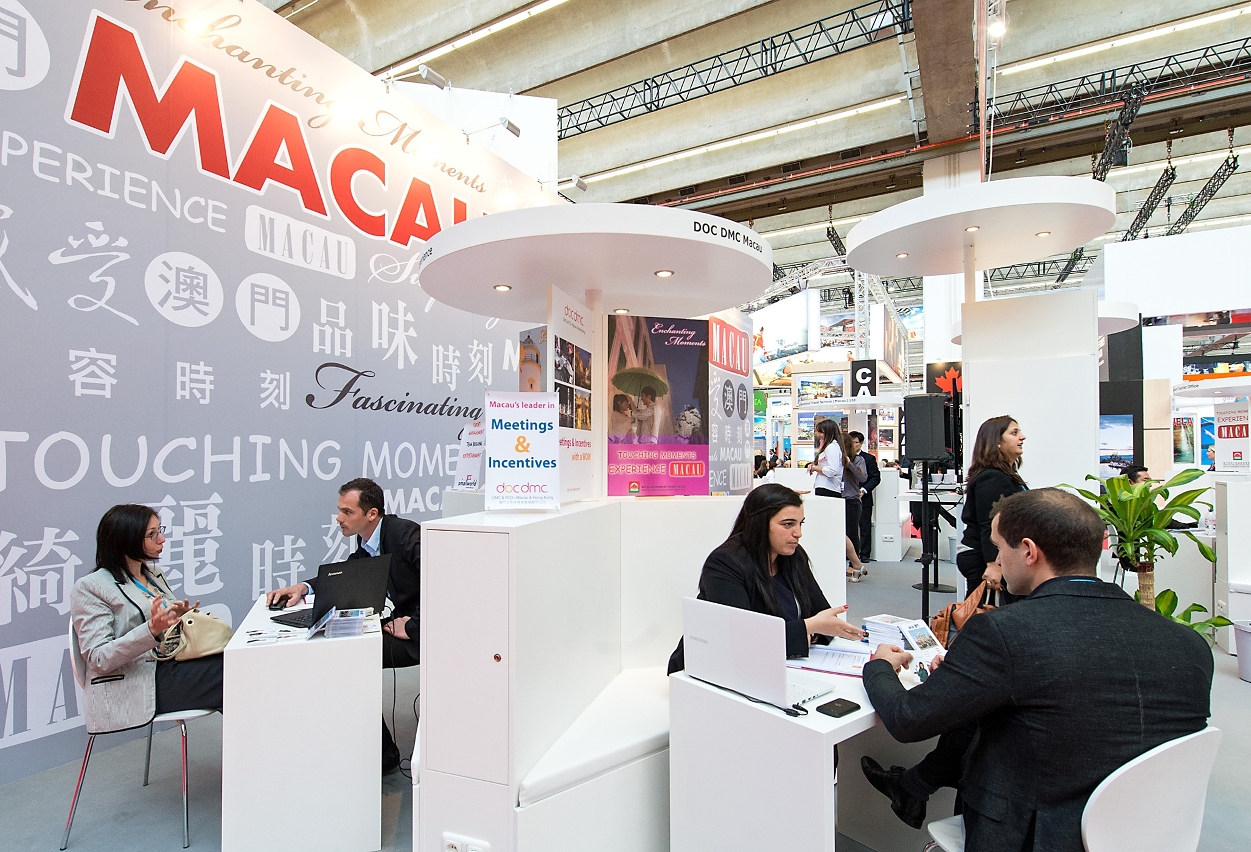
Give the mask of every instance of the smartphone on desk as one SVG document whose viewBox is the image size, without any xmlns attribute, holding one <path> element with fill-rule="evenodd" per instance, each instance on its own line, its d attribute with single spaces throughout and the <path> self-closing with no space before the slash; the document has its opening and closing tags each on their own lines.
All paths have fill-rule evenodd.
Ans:
<svg viewBox="0 0 1251 852">
<path fill-rule="evenodd" d="M 816 708 L 816 711 L 835 718 L 840 718 L 860 709 L 860 705 L 845 698 L 838 698 Z"/>
</svg>

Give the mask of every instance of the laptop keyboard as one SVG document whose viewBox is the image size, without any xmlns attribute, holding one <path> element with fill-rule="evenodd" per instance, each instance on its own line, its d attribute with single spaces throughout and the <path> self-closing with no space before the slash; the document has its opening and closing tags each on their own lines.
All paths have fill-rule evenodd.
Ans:
<svg viewBox="0 0 1251 852">
<path fill-rule="evenodd" d="M 801 704 L 833 692 L 832 688 L 824 682 L 811 678 L 806 678 L 788 673 L 787 684 L 787 705 Z"/>
<path fill-rule="evenodd" d="M 271 616 L 271 621 L 289 627 L 306 629 L 312 626 L 312 622 L 313 608 L 308 608 L 289 613 L 282 613 L 277 615 Z"/>
</svg>

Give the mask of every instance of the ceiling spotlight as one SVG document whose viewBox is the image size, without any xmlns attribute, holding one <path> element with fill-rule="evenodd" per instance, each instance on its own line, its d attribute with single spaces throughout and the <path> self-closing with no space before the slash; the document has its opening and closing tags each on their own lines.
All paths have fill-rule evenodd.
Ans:
<svg viewBox="0 0 1251 852">
<path fill-rule="evenodd" d="M 653 274 L 659 278 L 666 278 L 671 277 L 675 274 L 672 270 L 662 269 L 663 270 L 658 270 Z"/>
<path fill-rule="evenodd" d="M 614 313 L 620 315 L 624 315 L 629 313 L 629 309 L 625 308 L 618 308 L 614 310 Z"/>
<path fill-rule="evenodd" d="M 907 252 L 901 252 L 895 256 L 899 259 L 907 258 L 909 256 Z"/>
<path fill-rule="evenodd" d="M 992 19 L 988 22 L 986 31 L 988 36 L 995 39 L 1002 38 L 1006 32 L 1007 24 L 1005 19 L 1001 17 L 997 17 Z"/>
<path fill-rule="evenodd" d="M 520 137 L 521 133 L 521 129 L 507 117 L 501 117 L 500 121 L 500 125 L 510 133 L 516 137 Z"/>
<path fill-rule="evenodd" d="M 1036 233 L 1036 237 L 1043 238 L 1050 236 L 1051 232 L 1044 230 L 1045 231 L 1040 231 Z"/>
<path fill-rule="evenodd" d="M 506 117 L 501 117 L 498 121 L 472 131 L 462 131 L 467 145 L 469 142 L 469 137 L 475 134 L 501 127 L 516 137 L 520 137 L 521 133 L 520 127 Z"/>
<path fill-rule="evenodd" d="M 973 225 L 965 228 L 965 232 L 972 233 L 977 232 L 980 228 L 980 226 Z"/>
<path fill-rule="evenodd" d="M 499 292 L 508 292 L 513 288 L 509 285 L 505 284 L 496 284 L 493 289 Z"/>
<path fill-rule="evenodd" d="M 423 82 L 433 85 L 441 89 L 450 89 L 450 82 L 445 78 L 424 64 L 419 66 L 418 71 L 418 75 Z"/>
</svg>

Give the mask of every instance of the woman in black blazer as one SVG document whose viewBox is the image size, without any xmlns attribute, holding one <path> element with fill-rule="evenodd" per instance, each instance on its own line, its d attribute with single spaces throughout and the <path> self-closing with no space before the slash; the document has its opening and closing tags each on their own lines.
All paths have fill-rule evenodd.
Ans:
<svg viewBox="0 0 1251 852">
<path fill-rule="evenodd" d="M 1001 603 L 1009 603 L 1017 599 L 1004 590 L 1000 569 L 997 564 L 998 548 L 990 541 L 991 511 L 996 501 L 1027 488 L 1018 471 L 1022 462 L 1025 435 L 1013 417 L 1005 415 L 988 419 L 979 428 L 974 444 L 972 461 L 967 475 L 962 519 L 965 527 L 962 542 L 963 548 L 957 556 L 957 567 L 966 579 L 971 590 L 984 579 L 989 589 L 999 592 Z"/>
<path fill-rule="evenodd" d="M 804 516 L 802 500 L 796 492 L 778 483 L 763 484 L 749 493 L 735 521 L 730 537 L 706 557 L 699 583 L 699 599 L 780 617 L 785 620 L 787 657 L 806 656 L 811 642 L 826 644 L 833 635 L 859 641 L 865 633 L 839 617 L 848 607 L 831 608 L 815 579 L 808 556 L 799 544 Z M 680 640 L 667 667 L 670 674 L 684 668 L 683 644 Z"/>
</svg>

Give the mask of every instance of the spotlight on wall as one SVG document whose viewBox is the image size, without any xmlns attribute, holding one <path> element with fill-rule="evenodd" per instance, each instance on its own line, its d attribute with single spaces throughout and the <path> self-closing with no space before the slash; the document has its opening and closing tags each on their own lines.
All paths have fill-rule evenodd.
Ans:
<svg viewBox="0 0 1251 852">
<path fill-rule="evenodd" d="M 521 133 L 521 128 L 506 117 L 501 117 L 498 121 L 472 131 L 462 131 L 468 144 L 470 136 L 489 130 L 501 127 L 516 137 L 520 137 Z"/>
<path fill-rule="evenodd" d="M 424 64 L 419 66 L 418 71 L 418 76 L 422 82 L 435 86 L 441 89 L 450 89 L 450 82 L 445 78 Z"/>
<path fill-rule="evenodd" d="M 969 226 L 965 228 L 965 232 L 972 233 L 977 232 L 980 228 L 980 226 L 972 225 L 974 226 Z"/>
<path fill-rule="evenodd" d="M 573 174 L 569 180 L 578 190 L 585 192 L 588 188 L 588 184 L 583 178 L 576 174 Z"/>
<path fill-rule="evenodd" d="M 509 285 L 505 284 L 498 284 L 494 285 L 493 289 L 501 293 L 510 291 L 513 288 Z"/>
<path fill-rule="evenodd" d="M 908 257 L 908 253 L 904 252 L 900 252 L 895 256 L 899 259 L 903 259 Z"/>
<path fill-rule="evenodd" d="M 662 269 L 657 271 L 653 274 L 659 278 L 668 278 L 673 276 L 674 274 L 673 270 Z"/>
<path fill-rule="evenodd" d="M 986 32 L 989 37 L 995 39 L 999 39 L 1003 37 L 1006 32 L 1007 26 L 1007 22 L 1005 18 L 1001 17 L 990 18 L 987 24 Z"/>
<path fill-rule="evenodd" d="M 625 308 L 618 308 L 614 310 L 614 314 L 621 315 L 625 315 L 629 313 L 629 309 Z"/>
</svg>

